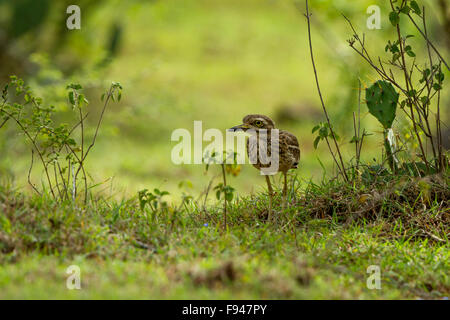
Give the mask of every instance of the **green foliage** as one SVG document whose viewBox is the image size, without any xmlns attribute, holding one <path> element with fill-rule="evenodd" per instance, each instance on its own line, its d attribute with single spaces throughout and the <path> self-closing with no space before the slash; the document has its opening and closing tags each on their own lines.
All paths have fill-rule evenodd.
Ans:
<svg viewBox="0 0 450 320">
<path fill-rule="evenodd" d="M 399 23 L 400 20 L 398 12 L 393 12 L 395 11 L 391 12 L 390 11 L 389 18 L 389 19 L 392 25 L 395 26 Z"/>
<path fill-rule="evenodd" d="M 208 171 L 210 164 L 215 163 L 219 163 L 222 167 L 222 177 L 224 182 L 218 184 L 213 188 L 216 192 L 216 197 L 219 201 L 222 193 L 225 201 L 232 201 L 235 190 L 234 188 L 226 184 L 226 175 L 229 174 L 236 176 L 240 174 L 241 166 L 237 162 L 237 152 L 223 152 L 223 156 L 222 159 L 218 159 L 218 152 L 213 151 L 210 156 L 208 150 L 203 157 L 203 161 L 205 164 L 205 172 L 209 172 Z"/>
<path fill-rule="evenodd" d="M 415 14 L 420 15 L 422 14 L 420 13 L 422 13 L 420 8 L 416 1 L 412 0 L 411 2 L 410 0 L 410 5 L 413 10 Z"/>
<path fill-rule="evenodd" d="M 216 191 L 216 196 L 217 200 L 220 200 L 222 193 L 224 200 L 223 208 L 224 224 L 224 229 L 228 228 L 227 227 L 227 203 L 232 201 L 236 189 L 227 184 L 227 180 L 226 178 L 227 174 L 231 174 L 235 176 L 239 175 L 240 171 L 240 165 L 237 164 L 237 152 L 228 152 L 224 151 L 222 154 L 218 154 L 217 152 L 213 150 L 210 156 L 208 151 L 204 154 L 203 161 L 206 165 L 205 168 L 205 172 L 207 172 L 210 164 L 215 163 L 219 163 L 222 169 L 221 173 L 223 182 L 219 183 L 212 189 Z M 205 203 L 206 201 L 206 195 L 205 197 Z"/>
<path fill-rule="evenodd" d="M 394 27 L 397 26 L 400 20 L 400 15 L 403 14 L 407 16 L 412 12 L 417 15 L 420 16 L 422 12 L 417 2 L 413 0 L 410 0 L 398 2 L 396 0 L 392 0 L 391 3 L 393 5 L 396 3 L 400 3 L 401 5 L 400 7 L 396 5 L 395 4 L 395 9 L 389 13 L 389 19 L 391 23 Z"/>
<path fill-rule="evenodd" d="M 8 31 L 15 37 L 19 37 L 28 32 L 34 31 L 40 27 L 45 21 L 51 7 L 51 1 L 47 0 L 33 1 L 35 0 L 17 0 L 12 2 L 12 16 L 9 25 Z"/>
</svg>

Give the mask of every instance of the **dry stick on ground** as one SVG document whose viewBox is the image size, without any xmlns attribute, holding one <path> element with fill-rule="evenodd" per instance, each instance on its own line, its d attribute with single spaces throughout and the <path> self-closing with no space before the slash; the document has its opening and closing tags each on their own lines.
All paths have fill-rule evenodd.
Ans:
<svg viewBox="0 0 450 320">
<path fill-rule="evenodd" d="M 431 46 L 431 47 L 438 56 L 442 62 L 443 62 L 447 69 L 448 70 L 450 71 L 449 65 L 446 62 L 442 56 L 433 44 L 429 39 L 427 35 L 423 32 L 409 13 L 408 12 L 408 16 L 411 21 L 416 28 L 422 36 L 427 42 L 428 45 Z M 425 16 L 425 12 L 423 10 L 423 16 Z"/>
<path fill-rule="evenodd" d="M 227 185 L 226 178 L 225 164 L 223 162 L 221 165 L 222 169 L 224 194 L 224 229 L 226 232 L 227 228 L 227 198 L 226 189 Z"/>
<path fill-rule="evenodd" d="M 325 116 L 334 142 L 339 159 L 340 166 L 334 155 L 329 143 L 327 142 L 328 147 L 331 154 L 332 154 L 338 168 L 341 173 L 346 181 L 348 181 L 348 179 L 340 150 L 328 114 L 322 96 L 318 79 L 317 71 L 315 65 L 313 52 L 311 36 L 310 17 L 311 16 L 309 12 L 308 0 L 306 0 L 306 12 L 305 16 L 307 20 L 308 32 L 309 45 L 312 64 L 316 82 L 316 84 L 322 107 Z"/>
<path fill-rule="evenodd" d="M 30 141 L 31 142 L 34 149 L 36 150 L 43 165 L 46 176 L 52 196 L 56 199 L 56 196 L 53 189 L 51 181 L 49 172 L 48 171 L 48 167 L 43 157 L 43 155 L 41 151 L 37 145 L 35 139 L 32 138 L 29 131 L 25 128 L 21 122 L 13 115 L 5 111 L 3 111 L 9 118 L 13 119 L 22 131 Z"/>
</svg>

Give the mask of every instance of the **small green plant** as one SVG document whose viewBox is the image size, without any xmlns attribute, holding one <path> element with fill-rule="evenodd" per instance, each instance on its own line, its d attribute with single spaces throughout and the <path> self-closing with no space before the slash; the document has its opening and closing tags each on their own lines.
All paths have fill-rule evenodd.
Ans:
<svg viewBox="0 0 450 320">
<path fill-rule="evenodd" d="M 319 141 L 325 139 L 329 151 L 332 156 L 340 174 L 341 174 L 344 180 L 348 182 L 349 180 L 339 145 L 337 141 L 338 137 L 333 127 L 321 92 L 318 75 L 315 63 L 312 43 L 311 30 L 311 20 L 310 22 L 311 14 L 309 8 L 308 0 L 306 0 L 306 12 L 304 15 L 307 21 L 308 39 L 312 66 L 313 68 L 316 85 L 322 108 L 326 120 L 326 124 L 320 124 L 313 129 L 313 133 L 320 128 L 319 133 L 319 137 L 315 139 L 314 145 L 316 149 Z M 329 136 L 334 143 L 335 154 L 328 140 Z"/>
<path fill-rule="evenodd" d="M 206 165 L 205 170 L 208 171 L 210 164 L 219 163 L 221 167 L 222 182 L 216 185 L 213 189 L 216 193 L 217 200 L 220 200 L 223 194 L 224 203 L 223 212 L 224 220 L 223 225 L 225 230 L 227 230 L 227 203 L 232 201 L 234 196 L 235 189 L 229 185 L 227 185 L 227 180 L 226 178 L 227 174 L 231 174 L 235 176 L 239 175 L 241 167 L 237 162 L 237 152 L 225 152 L 221 155 L 214 151 L 213 151 L 210 156 L 208 151 L 204 155 L 203 161 Z"/>
<path fill-rule="evenodd" d="M 370 87 L 366 89 L 366 103 L 370 113 L 383 125 L 384 144 L 389 165 L 394 174 L 398 169 L 395 156 L 395 144 L 392 129 L 392 125 L 395 118 L 399 95 L 395 90 L 391 83 L 381 80 L 379 80 Z"/>
<path fill-rule="evenodd" d="M 330 143 L 330 139 L 333 141 L 339 141 L 339 137 L 336 132 L 330 129 L 330 122 L 321 122 L 313 128 L 312 131 L 313 135 L 317 131 L 318 134 L 315 139 L 313 145 L 316 150 L 320 141 L 325 141 L 329 150 L 338 169 L 346 181 L 348 179 L 343 162 L 339 162 L 335 154 L 332 150 Z"/>
</svg>

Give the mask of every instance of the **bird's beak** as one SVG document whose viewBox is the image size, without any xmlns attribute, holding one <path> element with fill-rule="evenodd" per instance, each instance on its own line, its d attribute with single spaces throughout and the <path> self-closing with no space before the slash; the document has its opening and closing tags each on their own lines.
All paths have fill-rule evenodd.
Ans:
<svg viewBox="0 0 450 320">
<path fill-rule="evenodd" d="M 233 132 L 238 131 L 240 130 L 245 131 L 250 128 L 250 126 L 246 124 L 240 124 L 242 125 L 235 126 L 229 129 L 228 130 L 228 131 Z"/>
</svg>

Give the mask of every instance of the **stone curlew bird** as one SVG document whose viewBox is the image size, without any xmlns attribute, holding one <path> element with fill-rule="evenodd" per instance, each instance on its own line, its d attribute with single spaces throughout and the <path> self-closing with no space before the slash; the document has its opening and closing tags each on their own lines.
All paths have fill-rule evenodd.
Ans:
<svg viewBox="0 0 450 320">
<path fill-rule="evenodd" d="M 243 117 L 243 124 L 231 128 L 230 131 L 239 131 L 241 130 L 250 134 L 250 138 L 246 142 L 247 150 L 247 154 L 254 167 L 261 171 L 265 176 L 268 188 L 269 196 L 269 211 L 268 220 L 270 221 L 272 217 L 272 207 L 273 189 L 269 177 L 270 174 L 274 174 L 278 172 L 282 172 L 284 176 L 283 198 L 282 205 L 283 210 L 286 209 L 287 201 L 287 174 L 288 170 L 297 168 L 300 158 L 300 150 L 297 138 L 291 132 L 276 129 L 274 121 L 265 115 L 254 114 Z M 272 146 L 275 146 L 274 150 L 278 149 L 278 157 L 273 157 L 272 152 Z M 273 167 L 274 161 L 278 164 Z"/>
</svg>

